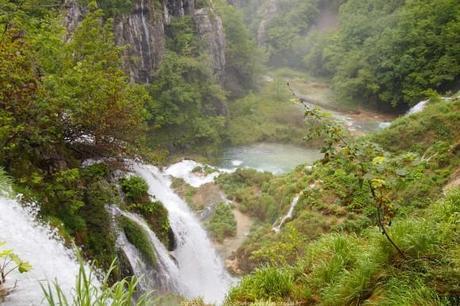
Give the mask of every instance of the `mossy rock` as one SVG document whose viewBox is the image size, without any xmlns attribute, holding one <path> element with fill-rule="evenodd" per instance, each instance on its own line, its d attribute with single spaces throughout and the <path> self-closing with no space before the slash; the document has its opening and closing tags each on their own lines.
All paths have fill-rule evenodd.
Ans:
<svg viewBox="0 0 460 306">
<path fill-rule="evenodd" d="M 118 280 L 124 279 L 124 278 L 133 276 L 134 272 L 130 263 L 129 260 L 126 255 L 122 250 L 118 250 L 117 254 L 118 266 L 117 264 L 116 276 Z"/>
<path fill-rule="evenodd" d="M 176 244 L 174 234 L 170 226 L 168 215 L 168 212 L 161 202 L 157 201 L 150 201 L 146 203 L 133 204 L 128 207 L 129 210 L 139 214 L 143 216 L 146 221 L 151 229 L 156 235 L 161 242 L 170 250 L 174 250 Z"/>
<path fill-rule="evenodd" d="M 126 236 L 127 240 L 137 248 L 142 255 L 145 261 L 152 267 L 156 267 L 157 263 L 157 259 L 156 252 L 152 246 L 147 234 L 145 230 L 134 222 L 127 218 L 121 216 L 118 221 Z"/>
</svg>

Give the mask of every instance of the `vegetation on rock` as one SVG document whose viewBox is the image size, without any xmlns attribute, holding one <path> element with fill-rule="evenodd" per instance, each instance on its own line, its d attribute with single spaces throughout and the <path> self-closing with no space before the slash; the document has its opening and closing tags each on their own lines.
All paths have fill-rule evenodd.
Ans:
<svg viewBox="0 0 460 306">
<path fill-rule="evenodd" d="M 146 221 L 151 229 L 157 236 L 159 240 L 163 242 L 165 246 L 171 250 L 175 248 L 175 241 L 174 234 L 170 226 L 168 216 L 168 212 L 161 202 L 157 201 L 152 201 L 151 197 L 148 193 L 148 185 L 141 177 L 135 176 L 130 176 L 120 180 L 122 190 L 124 193 L 127 204 L 127 210 L 140 214 Z"/>
<path fill-rule="evenodd" d="M 212 236 L 216 241 L 221 242 L 228 237 L 232 237 L 236 235 L 236 221 L 230 204 L 226 203 L 219 203 L 216 207 L 211 217 L 206 221 L 205 226 Z"/>
</svg>

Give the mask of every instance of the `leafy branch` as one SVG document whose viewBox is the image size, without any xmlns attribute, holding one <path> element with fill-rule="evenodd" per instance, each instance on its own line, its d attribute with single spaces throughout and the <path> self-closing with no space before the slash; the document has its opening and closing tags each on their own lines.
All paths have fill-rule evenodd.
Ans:
<svg viewBox="0 0 460 306">
<path fill-rule="evenodd" d="M 397 166 L 393 168 L 383 155 L 385 154 L 376 145 L 366 141 L 356 141 L 351 138 L 345 128 L 339 123 L 317 107 L 311 105 L 296 96 L 292 90 L 293 95 L 305 106 L 305 117 L 309 123 L 307 139 L 318 138 L 324 142 L 321 151 L 324 155 L 321 163 L 326 164 L 339 157 L 344 158 L 354 166 L 355 173 L 359 180 L 361 188 L 368 187 L 376 209 L 376 222 L 381 232 L 402 257 L 406 258 L 405 254 L 392 239 L 388 233 L 386 226 L 391 226 L 391 220 L 394 216 L 394 209 L 389 196 L 391 190 L 388 186 L 392 180 L 395 181 L 397 177 L 402 176 L 401 169 Z"/>
<path fill-rule="evenodd" d="M 7 276 L 13 272 L 13 271 L 17 270 L 21 273 L 29 272 L 32 267 L 28 262 L 24 261 L 17 256 L 11 249 L 0 250 L 0 298 L 8 293 L 15 288 L 16 284 L 11 288 L 3 288 L 7 280 Z M 0 247 L 3 247 L 6 243 L 0 241 Z"/>
</svg>

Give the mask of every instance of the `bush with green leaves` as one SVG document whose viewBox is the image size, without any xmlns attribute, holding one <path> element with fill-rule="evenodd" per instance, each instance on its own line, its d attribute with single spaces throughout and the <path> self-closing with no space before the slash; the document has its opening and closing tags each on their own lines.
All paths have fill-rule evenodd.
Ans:
<svg viewBox="0 0 460 306">
<path fill-rule="evenodd" d="M 171 250 L 174 248 L 175 242 L 174 235 L 170 226 L 167 210 L 160 201 L 152 200 L 148 192 L 148 185 L 142 177 L 132 175 L 121 179 L 120 182 L 121 188 L 125 196 L 126 206 L 127 210 L 140 214 L 146 221 L 151 229 L 164 244 L 166 246 Z"/>
<path fill-rule="evenodd" d="M 144 179 L 138 176 L 128 176 L 130 177 L 122 178 L 120 181 L 121 188 L 125 196 L 128 203 L 140 203 L 149 201 L 148 186 Z"/>
<path fill-rule="evenodd" d="M 210 219 L 206 221 L 205 226 L 212 236 L 216 241 L 221 242 L 228 237 L 232 237 L 236 235 L 236 229 L 237 223 L 230 204 L 226 203 L 218 203 Z"/>
</svg>

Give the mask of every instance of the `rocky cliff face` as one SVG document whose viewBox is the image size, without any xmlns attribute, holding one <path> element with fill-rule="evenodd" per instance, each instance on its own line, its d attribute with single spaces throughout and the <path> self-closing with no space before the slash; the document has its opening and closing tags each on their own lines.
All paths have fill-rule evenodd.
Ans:
<svg viewBox="0 0 460 306">
<path fill-rule="evenodd" d="M 71 35 L 74 31 L 75 30 L 79 23 L 83 18 L 85 12 L 84 12 L 82 7 L 78 4 L 77 0 L 66 0 L 64 3 L 64 8 L 66 12 L 66 14 L 64 18 L 64 25 L 67 30 L 67 34 L 66 39 L 70 39 Z"/>
<path fill-rule="evenodd" d="M 260 11 L 261 9 L 260 15 L 262 18 L 259 24 L 257 31 L 257 41 L 258 45 L 264 45 L 266 42 L 267 37 L 266 36 L 266 29 L 267 25 L 271 22 L 272 18 L 276 15 L 277 11 L 277 0 L 268 0 L 261 6 Z"/>
<path fill-rule="evenodd" d="M 213 10 L 209 8 L 202 8 L 194 11 L 193 19 L 197 29 L 198 34 L 205 43 L 208 55 L 209 54 L 213 69 L 218 78 L 222 79 L 225 68 L 225 38 L 223 26 L 221 18 L 215 14 Z"/>
<path fill-rule="evenodd" d="M 127 46 L 124 55 L 124 61 L 125 69 L 132 80 L 141 83 L 151 82 L 152 72 L 158 67 L 165 49 L 164 20 L 164 16 L 161 8 L 155 7 L 152 0 L 136 0 L 131 12 L 115 19 L 114 26 L 115 35 L 117 44 Z"/>
<path fill-rule="evenodd" d="M 130 12 L 114 18 L 114 31 L 117 45 L 127 46 L 123 58 L 125 69 L 132 80 L 139 83 L 151 83 L 154 71 L 158 68 L 165 51 L 165 27 L 169 24 L 172 17 L 191 16 L 195 24 L 199 36 L 204 42 L 214 71 L 219 78 L 223 76 L 225 64 L 225 37 L 221 18 L 209 7 L 196 8 L 194 0 L 133 0 L 133 6 Z M 71 34 L 83 17 L 84 11 L 75 0 L 67 0 L 65 4 L 66 11 L 65 24 Z"/>
</svg>

